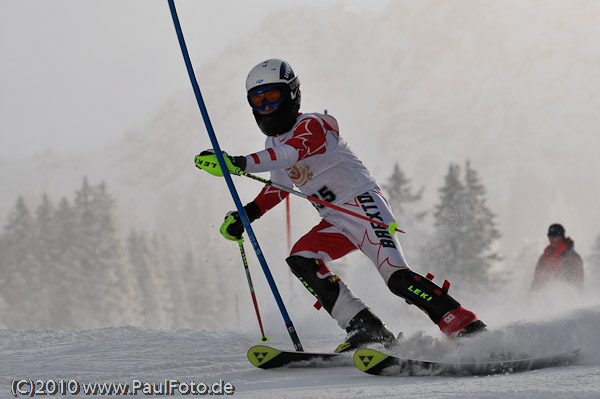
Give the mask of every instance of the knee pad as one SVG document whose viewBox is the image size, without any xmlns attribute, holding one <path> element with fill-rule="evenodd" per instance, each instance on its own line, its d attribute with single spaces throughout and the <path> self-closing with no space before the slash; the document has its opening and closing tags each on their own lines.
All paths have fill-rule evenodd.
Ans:
<svg viewBox="0 0 600 399">
<path fill-rule="evenodd" d="M 291 255 L 286 260 L 293 274 L 300 280 L 310 293 L 314 295 L 330 315 L 334 306 L 339 296 L 340 292 L 339 282 L 340 278 L 329 270 L 321 260 L 311 259 L 296 255 Z"/>
<path fill-rule="evenodd" d="M 446 290 L 441 288 L 430 280 L 416 273 L 409 269 L 403 269 L 395 272 L 391 275 L 388 281 L 388 286 L 391 292 L 401 297 L 425 312 L 436 325 L 447 312 L 460 306 L 460 304 L 449 295 Z"/>
</svg>

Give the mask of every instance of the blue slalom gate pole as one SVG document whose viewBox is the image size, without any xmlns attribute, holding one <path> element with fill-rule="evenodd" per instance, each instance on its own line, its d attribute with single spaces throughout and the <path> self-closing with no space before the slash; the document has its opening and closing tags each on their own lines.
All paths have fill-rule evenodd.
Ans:
<svg viewBox="0 0 600 399">
<path fill-rule="evenodd" d="M 216 154 L 218 162 L 234 202 L 255 252 L 277 303 L 296 351 L 303 351 L 302 345 L 280 295 L 272 275 L 251 226 L 227 167 L 215 134 L 193 69 L 175 6 L 174 0 L 168 0 L 171 13 L 176 32 L 188 73 L 209 137 Z"/>
</svg>

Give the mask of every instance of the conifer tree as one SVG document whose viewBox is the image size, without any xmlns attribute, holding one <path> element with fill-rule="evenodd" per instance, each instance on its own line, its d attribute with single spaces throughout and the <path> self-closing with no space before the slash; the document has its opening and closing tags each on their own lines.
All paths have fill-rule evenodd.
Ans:
<svg viewBox="0 0 600 399">
<path fill-rule="evenodd" d="M 226 306 L 224 300 L 226 294 L 221 288 L 227 285 L 222 280 L 223 270 L 219 267 L 214 267 L 214 263 L 210 262 L 207 263 L 199 261 L 199 256 L 190 248 L 188 248 L 181 260 L 182 264 L 180 269 L 182 278 L 183 294 L 183 299 L 184 303 L 182 307 L 185 311 L 182 319 L 185 326 L 196 328 L 215 328 L 222 319 Z"/>
<path fill-rule="evenodd" d="M 55 208 L 47 195 L 43 195 L 34 215 L 30 213 L 23 198 L 19 197 L 0 236 L 0 326 L 11 328 L 53 328 L 57 329 L 90 328 L 122 324 L 140 324 L 153 327 L 186 327 L 214 328 L 224 317 L 224 296 L 221 287 L 225 286 L 222 268 L 198 261 L 199 257 L 192 249 L 175 251 L 164 235 L 154 233 L 151 240 L 147 240 L 145 234 L 133 230 L 125 242 L 126 254 L 119 238 L 114 212 L 115 202 L 104 184 L 92 185 L 84 178 L 71 203 L 63 197 Z"/>
<path fill-rule="evenodd" d="M 42 197 L 42 201 L 35 211 L 35 216 L 33 228 L 33 239 L 34 269 L 29 271 L 31 278 L 31 289 L 28 301 L 35 302 L 35 310 L 31 318 L 32 323 L 31 327 L 38 328 L 46 328 L 50 327 L 53 318 L 51 313 L 55 310 L 52 301 L 54 296 L 52 291 L 56 284 L 54 269 L 57 258 L 54 233 L 54 216 L 55 210 L 47 195 L 45 193 Z"/>
<path fill-rule="evenodd" d="M 28 300 L 28 294 L 30 289 L 31 273 L 35 267 L 35 257 L 33 252 L 34 236 L 34 225 L 33 218 L 23 198 L 19 197 L 14 208 L 9 214 L 7 223 L 4 227 L 3 243 L 2 248 L 2 285 L 0 289 L 4 299 L 6 310 L 3 320 L 13 328 L 27 328 L 35 309 L 35 304 Z"/>
<path fill-rule="evenodd" d="M 135 280 L 136 290 L 135 301 L 131 301 L 130 306 L 140 315 L 139 319 L 142 325 L 149 327 L 165 327 L 163 317 L 163 311 L 161 301 L 162 292 L 159 279 L 157 275 L 157 265 L 154 257 L 148 245 L 145 234 L 132 230 L 127 239 L 127 250 L 129 261 L 132 267 L 132 273 Z"/>
<path fill-rule="evenodd" d="M 109 194 L 105 183 L 102 182 L 93 188 L 92 204 L 95 215 L 98 240 L 96 246 L 99 257 L 99 266 L 106 279 L 106 300 L 107 307 L 106 311 L 111 325 L 128 324 L 135 320 L 133 301 L 135 296 L 134 294 L 132 273 L 128 262 L 126 262 L 122 244 L 118 232 L 115 216 L 116 200 Z"/>
<path fill-rule="evenodd" d="M 75 246 L 77 241 L 75 213 L 67 199 L 63 197 L 55 210 L 53 219 L 54 233 L 54 252 L 56 256 L 52 271 L 55 278 L 54 292 L 52 296 L 51 327 L 55 326 L 62 329 L 86 327 L 88 325 L 78 324 L 74 318 L 73 312 L 85 299 L 77 296 L 80 290 L 75 286 L 85 278 L 80 274 L 81 270 L 75 259 Z"/>
<path fill-rule="evenodd" d="M 182 276 L 180 263 L 176 261 L 175 251 L 172 248 L 167 238 L 162 234 L 154 232 L 150 241 L 151 253 L 151 263 L 154 264 L 160 284 L 161 297 L 160 304 L 161 312 L 163 315 L 163 322 L 166 327 L 182 327 L 183 313 L 188 309 L 181 309 L 184 304 L 184 280 Z"/>
<path fill-rule="evenodd" d="M 97 327 L 107 325 L 105 299 L 106 293 L 105 286 L 107 285 L 105 277 L 98 263 L 99 257 L 96 248 L 97 237 L 92 200 L 92 188 L 84 177 L 81 188 L 76 192 L 72 209 L 73 213 L 73 241 L 70 254 L 71 271 L 73 278 L 73 297 L 80 301 L 72 309 L 74 319 L 81 323 L 85 322 L 87 327 Z"/>
<path fill-rule="evenodd" d="M 443 271 L 447 271 L 450 266 L 459 262 L 462 248 L 461 240 L 463 215 L 465 214 L 464 207 L 465 188 L 460 179 L 460 166 L 451 164 L 445 177 L 445 183 L 443 187 L 439 189 L 440 195 L 440 202 L 435 207 L 434 218 L 435 220 L 434 225 L 436 229 L 434 240 L 432 245 L 430 245 L 430 253 L 438 270 Z"/>
<path fill-rule="evenodd" d="M 489 282 L 489 270 L 492 266 L 492 262 L 499 260 L 498 254 L 492 248 L 495 241 L 500 238 L 500 234 L 496 226 L 495 220 L 495 216 L 488 207 L 486 203 L 486 190 L 481 182 L 477 173 L 471 166 L 469 161 L 467 161 L 465 167 L 466 209 L 467 224 L 468 228 L 465 233 L 464 239 L 466 243 L 464 257 L 465 261 L 464 265 L 466 273 L 470 276 L 472 281 L 484 283 Z"/>
<path fill-rule="evenodd" d="M 407 211 L 407 205 L 420 201 L 422 198 L 422 194 L 425 188 L 421 188 L 417 194 L 413 193 L 411 182 L 400 168 L 398 163 L 395 163 L 392 174 L 383 186 L 387 193 L 394 212 L 400 214 L 405 214 Z M 419 214 L 419 218 L 425 215 Z"/>
<path fill-rule="evenodd" d="M 75 241 L 72 247 L 72 252 L 74 267 L 73 271 L 78 278 L 75 288 L 76 297 L 83 301 L 81 305 L 72 310 L 78 314 L 74 315 L 76 320 L 87 320 L 93 326 L 107 326 L 124 322 L 128 313 L 127 303 L 126 299 L 129 293 L 127 277 L 122 277 L 122 269 L 124 265 L 120 243 L 116 234 L 116 228 L 113 217 L 114 200 L 107 192 L 104 184 L 94 187 L 89 184 L 87 178 L 84 178 L 81 188 L 76 192 L 73 209 L 75 224 Z"/>
<path fill-rule="evenodd" d="M 492 252 L 493 243 L 499 238 L 500 234 L 495 225 L 494 215 L 486 205 L 485 189 L 476 172 L 467 161 L 463 180 L 459 164 L 451 164 L 445 177 L 444 186 L 439 189 L 440 195 L 440 201 L 436 206 L 434 215 L 436 232 L 433 242 L 430 246 L 430 259 L 437 270 L 448 275 L 459 275 L 462 282 L 472 287 L 484 288 L 489 287 L 490 280 L 489 271 L 494 260 L 498 259 L 497 253 Z"/>
<path fill-rule="evenodd" d="M 429 212 L 418 208 L 422 198 L 424 188 L 422 188 L 416 193 L 413 192 L 411 181 L 400 168 L 399 164 L 395 162 L 392 174 L 382 186 L 386 193 L 393 212 L 401 229 L 409 233 L 401 238 L 404 251 L 408 261 L 410 262 L 421 257 L 420 253 L 425 250 L 425 245 L 429 237 L 428 227 L 425 222 L 425 218 Z"/>
</svg>

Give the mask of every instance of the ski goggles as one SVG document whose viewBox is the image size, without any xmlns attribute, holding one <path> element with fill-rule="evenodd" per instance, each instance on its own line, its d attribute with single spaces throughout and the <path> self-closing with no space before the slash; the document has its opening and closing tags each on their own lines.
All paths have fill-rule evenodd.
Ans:
<svg viewBox="0 0 600 399">
<path fill-rule="evenodd" d="M 279 84 L 274 85 L 269 85 L 261 87 L 248 93 L 248 100 L 252 108 L 256 111 L 264 111 L 266 104 L 272 108 L 277 107 L 282 101 L 284 97 L 284 93 L 283 86 Z"/>
</svg>

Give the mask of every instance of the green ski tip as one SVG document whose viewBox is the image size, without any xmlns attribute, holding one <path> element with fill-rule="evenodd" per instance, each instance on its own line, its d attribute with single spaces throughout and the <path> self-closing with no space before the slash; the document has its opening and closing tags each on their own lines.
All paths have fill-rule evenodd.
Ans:
<svg viewBox="0 0 600 399">
<path fill-rule="evenodd" d="M 248 352 L 248 359 L 255 367 L 260 367 L 274 358 L 279 355 L 281 351 L 270 347 L 264 346 L 253 346 Z"/>
</svg>

